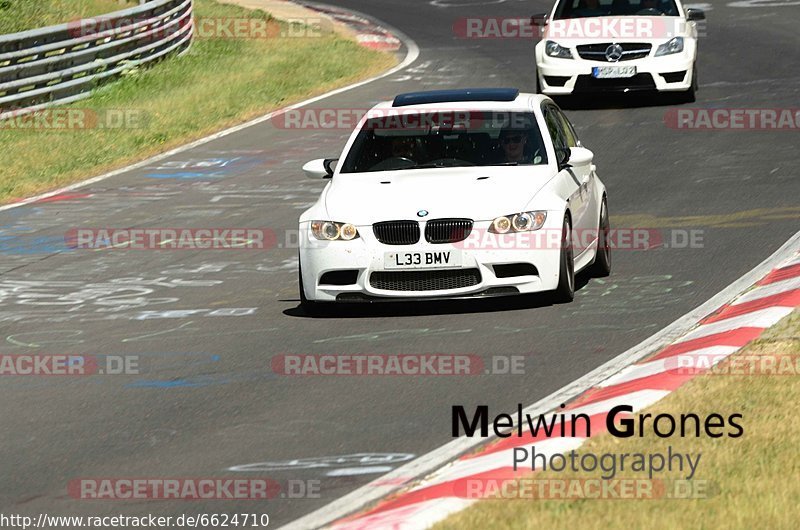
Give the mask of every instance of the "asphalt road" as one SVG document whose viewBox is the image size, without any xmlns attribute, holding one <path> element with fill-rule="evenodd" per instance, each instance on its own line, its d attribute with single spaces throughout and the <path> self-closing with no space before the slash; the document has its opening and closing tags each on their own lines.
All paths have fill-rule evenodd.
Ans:
<svg viewBox="0 0 800 530">
<path fill-rule="evenodd" d="M 550 306 L 544 300 L 392 307 L 313 319 L 298 310 L 296 249 L 289 243 L 300 212 L 313 202 L 324 183 L 304 180 L 299 167 L 309 159 L 339 154 L 349 130 L 288 130 L 267 122 L 149 166 L 79 190 L 76 197 L 0 212 L 0 354 L 69 353 L 139 357 L 140 374 L 84 377 L 5 377 L 0 380 L 0 508 L 3 513 L 108 515 L 267 512 L 275 525 L 287 523 L 378 477 L 354 464 L 286 470 L 230 471 L 231 466 L 362 453 L 424 454 L 450 440 L 450 406 L 486 404 L 495 412 L 536 401 L 636 344 L 712 296 L 774 251 L 799 228 L 797 131 L 681 131 L 664 126 L 671 102 L 647 98 L 602 103 L 568 111 L 584 144 L 595 152 L 598 172 L 608 187 L 612 223 L 617 227 L 698 230 L 703 239 L 700 247 L 616 251 L 611 278 L 583 281 L 573 304 Z M 339 0 L 335 3 L 382 19 L 412 37 L 422 49 L 418 61 L 403 72 L 321 102 L 315 107 L 364 108 L 402 91 L 471 86 L 513 86 L 534 90 L 533 42 L 525 40 L 464 40 L 453 37 L 453 22 L 463 16 L 526 16 L 550 6 L 542 2 L 498 2 Z M 800 75 L 796 29 L 800 6 L 776 0 L 773 6 L 714 4 L 700 46 L 698 107 L 797 107 Z M 319 481 L 319 497 L 267 501 L 81 501 L 67 495 L 68 481 L 84 477 L 231 477 Z M 525 374 L 458 377 L 286 377 L 272 373 L 272 357 L 287 354 L 374 354 L 463 353 L 485 357 L 525 355 Z M 73 227 L 265 227 L 278 233 L 282 247 L 266 251 L 63 251 L 63 233 Z"/>
</svg>

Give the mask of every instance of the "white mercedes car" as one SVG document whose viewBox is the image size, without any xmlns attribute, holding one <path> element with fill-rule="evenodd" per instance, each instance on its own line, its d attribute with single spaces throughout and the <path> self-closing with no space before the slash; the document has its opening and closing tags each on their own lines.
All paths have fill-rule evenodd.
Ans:
<svg viewBox="0 0 800 530">
<path fill-rule="evenodd" d="M 535 59 L 537 70 L 537 92 L 553 96 L 605 92 L 657 91 L 662 92 L 682 92 L 686 101 L 694 102 L 697 85 L 697 22 L 706 18 L 702 10 L 684 8 L 679 0 L 558 0 L 550 13 L 532 16 L 533 23 L 541 27 L 542 40 L 535 46 Z"/>
<path fill-rule="evenodd" d="M 377 105 L 365 115 L 349 139 L 339 159 L 316 159 L 302 167 L 308 178 L 329 179 L 317 202 L 300 216 L 300 304 L 311 312 L 323 303 L 487 297 L 551 291 L 559 303 L 573 300 L 576 272 L 591 267 L 597 276 L 610 274 L 608 235 L 609 221 L 605 187 L 596 174 L 592 152 L 582 146 L 569 120 L 550 98 L 509 89 L 474 89 L 410 93 Z"/>
</svg>

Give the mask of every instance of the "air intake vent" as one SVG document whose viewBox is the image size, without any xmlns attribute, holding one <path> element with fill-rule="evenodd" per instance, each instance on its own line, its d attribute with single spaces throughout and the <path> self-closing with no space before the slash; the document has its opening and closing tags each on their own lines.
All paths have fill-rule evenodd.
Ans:
<svg viewBox="0 0 800 530">
<path fill-rule="evenodd" d="M 320 285 L 329 285 L 340 286 L 356 284 L 358 277 L 358 270 L 339 270 L 335 271 L 331 271 L 324 273 L 320 279 Z"/>
<path fill-rule="evenodd" d="M 419 224 L 415 221 L 389 221 L 373 224 L 373 231 L 376 237 L 381 243 L 389 245 L 408 245 L 417 243 L 420 238 L 420 229 Z"/>
<path fill-rule="evenodd" d="M 513 264 L 499 264 L 493 266 L 495 274 L 497 278 L 509 278 L 523 276 L 538 276 L 539 274 L 537 269 L 534 265 L 527 263 L 517 263 Z"/>
<path fill-rule="evenodd" d="M 551 86 L 557 87 L 561 87 L 565 86 L 567 82 L 571 78 L 568 76 L 549 76 L 545 75 L 544 78 L 546 83 Z"/>
<path fill-rule="evenodd" d="M 675 83 L 683 81 L 686 75 L 686 70 L 682 71 L 666 73 L 661 74 L 664 78 L 667 83 Z"/>
<path fill-rule="evenodd" d="M 458 269 L 456 270 L 421 271 L 388 272 L 382 271 L 373 272 L 370 276 L 370 284 L 373 288 L 394 291 L 425 291 L 457 289 L 474 286 L 480 283 L 481 277 L 479 269 Z"/>
<path fill-rule="evenodd" d="M 425 229 L 425 239 L 430 243 L 438 244 L 459 242 L 465 240 L 471 233 L 473 226 L 473 221 L 469 219 L 437 219 L 428 222 Z"/>
</svg>

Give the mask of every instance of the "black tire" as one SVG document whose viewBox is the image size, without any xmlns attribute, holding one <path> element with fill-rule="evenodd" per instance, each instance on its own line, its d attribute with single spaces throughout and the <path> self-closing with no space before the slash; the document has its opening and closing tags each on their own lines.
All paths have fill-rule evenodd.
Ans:
<svg viewBox="0 0 800 530">
<path fill-rule="evenodd" d="M 565 215 L 562 227 L 561 250 L 561 254 L 558 286 L 553 293 L 553 298 L 555 303 L 568 303 L 574 300 L 575 283 L 574 260 L 573 246 L 571 240 L 571 226 L 568 215 Z"/>
<path fill-rule="evenodd" d="M 697 70 L 694 66 L 692 73 L 692 83 L 689 89 L 681 95 L 681 99 L 683 103 L 694 103 L 696 100 L 696 92 L 698 87 L 697 74 Z"/>
<path fill-rule="evenodd" d="M 536 94 L 542 94 L 542 91 L 540 79 L 538 69 L 535 71 L 536 83 Z"/>
<path fill-rule="evenodd" d="M 321 314 L 320 305 L 313 301 L 308 300 L 305 294 L 302 273 L 302 268 L 299 264 L 298 282 L 300 298 L 300 305 L 305 314 L 311 316 L 315 316 Z"/>
<path fill-rule="evenodd" d="M 590 270 L 591 275 L 597 278 L 610 276 L 611 270 L 611 263 L 609 238 L 610 224 L 606 197 L 602 201 L 598 229 L 598 247 L 593 264 Z"/>
</svg>

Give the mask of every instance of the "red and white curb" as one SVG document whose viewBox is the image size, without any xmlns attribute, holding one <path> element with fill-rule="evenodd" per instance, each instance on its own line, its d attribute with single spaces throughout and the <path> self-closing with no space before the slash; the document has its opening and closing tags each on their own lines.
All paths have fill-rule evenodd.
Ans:
<svg viewBox="0 0 800 530">
<path fill-rule="evenodd" d="M 295 2 L 306 8 L 323 14 L 351 28 L 356 34 L 356 40 L 362 46 L 383 51 L 398 51 L 402 45 L 401 40 L 391 31 L 367 18 L 346 10 L 330 6 L 304 2 Z"/>
<path fill-rule="evenodd" d="M 652 405 L 703 371 L 699 369 L 679 370 L 676 358 L 704 359 L 695 366 L 710 367 L 736 352 L 800 306 L 800 252 L 796 251 L 790 258 L 775 268 L 741 295 L 700 320 L 696 326 L 675 341 L 646 358 L 629 365 L 581 394 L 567 405 L 567 410 L 574 414 L 583 413 L 589 415 L 593 426 L 605 426 L 605 417 L 614 405 L 630 405 L 637 411 Z M 477 501 L 464 495 L 467 481 L 490 479 L 499 481 L 520 476 L 526 471 L 513 471 L 512 454 L 514 448 L 536 443 L 537 454 L 549 455 L 563 453 L 576 448 L 585 441 L 586 437 L 533 436 L 528 432 L 519 437 L 510 437 L 490 442 L 478 452 L 464 455 L 433 473 L 410 489 L 380 502 L 374 508 L 342 520 L 331 526 L 338 530 L 377 529 L 411 530 L 427 528 Z"/>
</svg>

